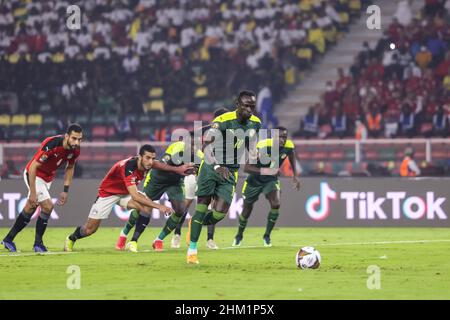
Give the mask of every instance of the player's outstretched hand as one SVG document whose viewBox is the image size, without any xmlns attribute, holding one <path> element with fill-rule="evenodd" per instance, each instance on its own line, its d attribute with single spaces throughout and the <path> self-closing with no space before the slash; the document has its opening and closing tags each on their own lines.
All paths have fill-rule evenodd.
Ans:
<svg viewBox="0 0 450 320">
<path fill-rule="evenodd" d="M 37 196 L 35 193 L 31 193 L 28 199 L 29 202 L 31 207 L 35 208 L 39 205 L 38 201 Z"/>
<path fill-rule="evenodd" d="M 68 193 L 66 192 L 61 192 L 60 196 L 56 204 L 60 206 L 64 205 L 66 202 L 68 197 Z"/>
<path fill-rule="evenodd" d="M 183 176 L 186 176 L 194 173 L 195 172 L 195 168 L 193 163 L 188 163 L 190 164 L 184 164 L 176 168 L 177 173 Z"/>
<path fill-rule="evenodd" d="M 300 182 L 297 177 L 294 176 L 292 182 L 292 186 L 294 190 L 299 191 L 300 189 Z"/>
<path fill-rule="evenodd" d="M 164 215 L 168 216 L 175 212 L 174 209 L 171 208 L 163 205 L 161 205 L 157 208 L 161 211 L 160 212 L 164 213 Z"/>
<path fill-rule="evenodd" d="M 226 167 L 221 166 L 215 170 L 223 179 L 227 180 L 230 176 L 230 172 L 228 168 Z"/>
</svg>

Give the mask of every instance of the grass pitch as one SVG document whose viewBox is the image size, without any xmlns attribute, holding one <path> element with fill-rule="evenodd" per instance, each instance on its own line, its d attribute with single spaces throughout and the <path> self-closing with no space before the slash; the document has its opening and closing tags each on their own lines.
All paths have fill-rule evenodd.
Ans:
<svg viewBox="0 0 450 320">
<path fill-rule="evenodd" d="M 16 237 L 16 244 L 21 253 L 16 255 L 0 249 L 0 299 L 210 299 L 450 299 L 450 234 L 448 229 L 430 228 L 405 229 L 393 228 L 276 228 L 272 234 L 273 248 L 262 247 L 263 228 L 247 228 L 242 247 L 234 249 L 231 245 L 236 228 L 219 227 L 216 232 L 216 241 L 221 249 L 214 251 L 205 248 L 206 229 L 202 232 L 199 250 L 200 265 L 187 265 L 185 259 L 186 247 L 183 241 L 181 249 L 170 249 L 171 235 L 165 240 L 165 252 L 153 252 L 150 243 L 161 229 L 149 228 L 142 236 L 140 242 L 140 253 L 118 252 L 113 248 L 120 228 L 102 228 L 92 237 L 78 241 L 75 246 L 75 253 L 62 253 L 64 239 L 74 228 L 49 228 L 45 236 L 46 244 L 53 254 L 37 255 L 32 252 L 34 228 L 28 228 Z M 322 264 L 318 270 L 299 270 L 295 264 L 295 255 L 300 246 L 314 245 L 322 254 Z M 69 266 L 78 266 L 80 271 L 80 289 L 67 289 L 67 282 L 72 283 Z M 367 283 L 373 283 L 369 266 L 380 267 L 380 289 L 368 289 Z M 0 228 L 0 237 L 4 236 L 8 229 Z"/>
</svg>

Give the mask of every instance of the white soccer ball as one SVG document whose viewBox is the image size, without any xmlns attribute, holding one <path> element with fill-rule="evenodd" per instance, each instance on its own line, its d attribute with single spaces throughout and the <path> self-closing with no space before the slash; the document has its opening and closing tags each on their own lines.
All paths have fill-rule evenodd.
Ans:
<svg viewBox="0 0 450 320">
<path fill-rule="evenodd" d="M 298 268 L 305 269 L 316 269 L 320 266 L 321 260 L 321 256 L 318 250 L 317 251 L 314 247 L 308 246 L 304 246 L 306 247 L 303 247 L 297 252 L 296 257 L 296 264 Z"/>
</svg>

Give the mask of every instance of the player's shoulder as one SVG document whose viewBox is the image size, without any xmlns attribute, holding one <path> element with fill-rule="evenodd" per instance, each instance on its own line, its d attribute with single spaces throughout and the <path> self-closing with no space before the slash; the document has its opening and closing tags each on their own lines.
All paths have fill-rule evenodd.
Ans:
<svg viewBox="0 0 450 320">
<path fill-rule="evenodd" d="M 131 157 L 127 159 L 126 158 L 124 168 L 126 177 L 128 174 L 133 174 L 138 168 L 138 158 L 136 157 Z"/>
<path fill-rule="evenodd" d="M 213 119 L 212 123 L 221 123 L 229 121 L 236 120 L 237 119 L 237 115 L 236 110 L 234 111 L 227 112 Z"/>
<path fill-rule="evenodd" d="M 182 141 L 178 141 L 169 145 L 165 152 L 166 154 L 173 155 L 180 152 L 184 151 L 185 144 L 186 143 Z"/>
<path fill-rule="evenodd" d="M 266 139 L 265 139 L 258 141 L 257 146 L 257 148 L 261 148 L 270 147 L 272 146 L 272 139 L 268 138 Z"/>
<path fill-rule="evenodd" d="M 288 149 L 294 149 L 295 146 L 292 140 L 288 139 L 287 140 L 284 146 L 284 147 Z"/>
<path fill-rule="evenodd" d="M 250 121 L 256 123 L 260 125 L 261 124 L 261 120 L 259 119 L 260 118 L 254 115 L 253 114 L 250 118 Z"/>
<path fill-rule="evenodd" d="M 41 150 L 44 151 L 48 151 L 55 148 L 63 145 L 64 136 L 62 135 L 58 135 L 56 136 L 52 136 L 48 137 L 42 142 L 41 146 Z"/>
</svg>

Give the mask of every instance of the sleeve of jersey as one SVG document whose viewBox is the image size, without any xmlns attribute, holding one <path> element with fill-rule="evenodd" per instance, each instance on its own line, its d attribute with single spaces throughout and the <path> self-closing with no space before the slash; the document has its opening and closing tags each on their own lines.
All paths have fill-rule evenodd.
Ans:
<svg viewBox="0 0 450 320">
<path fill-rule="evenodd" d="M 41 149 L 42 150 L 39 150 L 34 157 L 34 161 L 35 159 L 38 163 L 42 164 L 46 163 L 48 159 L 49 159 L 52 152 L 52 149 L 45 151 Z"/>
<path fill-rule="evenodd" d="M 136 185 L 136 178 L 134 172 L 128 172 L 125 170 L 125 166 L 124 165 L 121 169 L 121 174 L 124 182 L 126 186 L 127 187 L 131 186 Z"/>
</svg>

